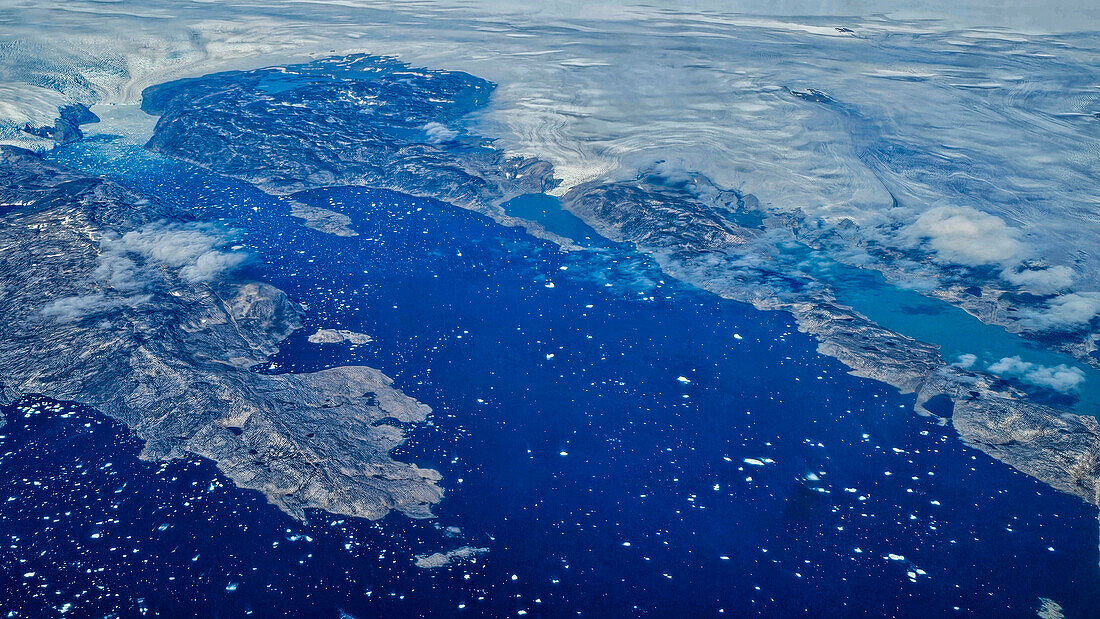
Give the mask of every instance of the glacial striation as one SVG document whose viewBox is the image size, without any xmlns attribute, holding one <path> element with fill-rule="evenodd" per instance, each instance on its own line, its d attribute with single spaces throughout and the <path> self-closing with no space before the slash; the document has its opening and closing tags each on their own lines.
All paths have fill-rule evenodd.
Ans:
<svg viewBox="0 0 1100 619">
<path fill-rule="evenodd" d="M 7 147 L 0 151 L 0 299 L 0 403 L 9 404 L 31 393 L 86 404 L 129 425 L 146 443 L 141 457 L 158 460 L 196 455 L 212 460 L 237 486 L 262 491 L 272 504 L 301 520 L 309 508 L 375 520 L 393 511 L 425 519 L 442 496 L 438 472 L 392 459 L 389 451 L 404 441 L 403 425 L 423 421 L 431 410 L 393 387 L 390 379 L 372 367 L 348 366 L 301 374 L 265 374 L 252 370 L 277 350 L 278 343 L 299 327 L 302 309 L 271 285 L 234 278 L 230 273 L 245 257 L 222 249 L 231 233 L 194 220 L 185 212 L 155 203 L 112 183 L 48 164 L 32 152 Z"/>
<path fill-rule="evenodd" d="M 610 240 L 632 244 L 652 257 L 667 274 L 717 294 L 765 309 L 791 312 L 800 328 L 819 339 L 819 352 L 839 359 L 856 374 L 917 394 L 916 411 L 952 422 L 963 441 L 1053 486 L 1100 505 L 1100 431 L 1095 420 L 1029 400 L 1019 386 L 984 373 L 948 365 L 937 347 L 886 329 L 843 302 L 825 274 L 830 268 L 820 249 L 851 247 L 871 253 L 880 249 L 863 246 L 855 222 L 824 226 L 798 212 L 765 211 L 754 196 L 720 188 L 701 176 L 667 176 L 654 171 L 634 179 L 576 184 L 560 197 L 560 205 Z M 276 193 L 343 184 L 367 185 L 437 198 L 502 219 L 500 204 L 515 195 L 544 192 L 557 185 L 548 163 L 507 157 L 486 140 L 467 134 L 462 117 L 486 104 L 492 85 L 466 74 L 415 69 L 387 59 L 356 56 L 282 68 L 219 74 L 147 88 L 142 109 L 161 117 L 147 148 L 250 182 Z M 917 250 L 906 259 L 922 259 Z"/>
</svg>

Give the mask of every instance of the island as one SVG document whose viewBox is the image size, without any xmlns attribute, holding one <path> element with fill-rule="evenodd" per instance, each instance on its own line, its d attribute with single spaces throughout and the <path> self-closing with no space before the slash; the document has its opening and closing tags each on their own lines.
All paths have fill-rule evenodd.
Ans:
<svg viewBox="0 0 1100 619">
<path fill-rule="evenodd" d="M 480 555 L 490 552 L 488 548 L 478 548 L 470 546 L 464 546 L 445 552 L 439 552 L 416 556 L 414 562 L 417 567 L 424 569 L 432 569 L 442 567 L 454 563 L 473 559 Z"/>
<path fill-rule="evenodd" d="M 236 485 L 262 492 L 270 502 L 299 520 L 311 509 L 376 520 L 395 510 L 413 518 L 432 518 L 431 507 L 443 498 L 439 472 L 393 459 L 389 452 L 404 441 L 404 427 L 425 421 L 431 408 L 400 392 L 380 370 L 363 366 L 334 367 L 315 372 L 273 374 L 256 371 L 301 324 L 303 309 L 279 290 L 263 282 L 240 280 L 233 271 L 246 257 L 228 249 L 228 233 L 177 208 L 159 204 L 111 182 L 48 163 L 32 152 L 7 146 L 0 149 L 0 325 L 0 404 L 11 404 L 30 394 L 85 404 L 126 424 L 146 443 L 140 457 L 154 461 L 195 455 L 210 459 Z"/>
<path fill-rule="evenodd" d="M 316 231 L 337 236 L 351 237 L 359 235 L 350 227 L 351 219 L 346 215 L 318 207 L 306 205 L 296 201 L 291 204 L 290 216 L 303 220 L 303 225 Z"/>
<path fill-rule="evenodd" d="M 317 344 L 337 344 L 346 342 L 355 345 L 365 344 L 371 342 L 372 338 L 368 335 L 344 329 L 319 329 L 307 338 L 309 342 Z"/>
</svg>

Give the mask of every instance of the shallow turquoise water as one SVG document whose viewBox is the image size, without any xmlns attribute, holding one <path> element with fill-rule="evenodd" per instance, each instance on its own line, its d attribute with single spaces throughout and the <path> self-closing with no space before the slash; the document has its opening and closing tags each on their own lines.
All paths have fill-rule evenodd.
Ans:
<svg viewBox="0 0 1100 619">
<path fill-rule="evenodd" d="M 562 208 L 558 198 L 545 194 L 526 194 L 512 199 L 502 204 L 504 212 L 511 216 L 539 223 L 549 231 L 573 241 L 583 246 L 607 246 L 611 244 L 577 216 Z"/>
<path fill-rule="evenodd" d="M 968 313 L 945 302 L 925 296 L 915 291 L 890 285 L 876 272 L 842 265 L 833 262 L 819 272 L 828 275 L 827 281 L 835 288 L 839 301 L 852 307 L 876 323 L 896 332 L 940 347 L 942 357 L 949 363 L 956 362 L 960 355 L 972 354 L 978 357 L 973 369 L 984 369 L 1002 358 L 1019 356 L 1023 361 L 1046 366 L 1064 365 L 1080 369 L 1086 376 L 1078 391 L 1072 392 L 1069 397 L 1061 397 L 1046 390 L 1031 389 L 1033 397 L 1049 400 L 1062 406 L 1069 406 L 1081 414 L 1100 415 L 1100 371 L 1078 361 L 1072 357 L 1049 350 L 999 326 L 987 324 Z"/>
</svg>

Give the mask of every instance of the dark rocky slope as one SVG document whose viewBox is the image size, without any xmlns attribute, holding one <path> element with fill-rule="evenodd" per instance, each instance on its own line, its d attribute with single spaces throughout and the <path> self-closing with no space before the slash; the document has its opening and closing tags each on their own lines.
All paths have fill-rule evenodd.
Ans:
<svg viewBox="0 0 1100 619">
<path fill-rule="evenodd" d="M 486 140 L 464 133 L 462 117 L 486 103 L 494 85 L 465 73 L 416 69 L 391 59 L 359 55 L 293 66 L 217 74 L 153 86 L 143 92 L 142 109 L 161 118 L 146 147 L 257 185 L 273 193 L 290 193 L 313 186 L 366 185 L 443 199 L 464 206 L 489 203 L 506 196 L 543 191 L 555 185 L 550 164 L 538 160 L 507 157 Z"/>
<path fill-rule="evenodd" d="M 239 259 L 214 247 L 217 233 L 180 212 L 151 202 L 109 182 L 50 165 L 28 151 L 0 149 L 0 316 L 0 403 L 9 404 L 28 393 L 84 403 L 126 423 L 147 442 L 142 456 L 153 460 L 196 454 L 210 459 L 237 485 L 263 492 L 273 504 L 301 519 L 307 507 L 377 520 L 393 509 L 416 518 L 431 517 L 430 507 L 442 498 L 438 473 L 390 458 L 389 451 L 404 440 L 399 424 L 422 421 L 430 409 L 392 387 L 390 379 L 370 367 L 337 367 L 309 374 L 262 375 L 249 369 L 276 351 L 277 343 L 299 326 L 300 308 L 274 287 L 258 282 L 236 281 L 219 264 L 232 265 Z"/>
</svg>

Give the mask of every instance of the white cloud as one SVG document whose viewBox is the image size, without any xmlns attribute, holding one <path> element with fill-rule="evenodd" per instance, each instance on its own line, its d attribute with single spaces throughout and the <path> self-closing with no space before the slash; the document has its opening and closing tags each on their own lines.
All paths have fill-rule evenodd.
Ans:
<svg viewBox="0 0 1100 619">
<path fill-rule="evenodd" d="M 74 320 L 92 313 L 113 307 L 117 302 L 113 304 L 107 300 L 103 293 L 66 297 L 55 300 L 42 308 L 41 313 L 46 316 L 62 321 Z"/>
<path fill-rule="evenodd" d="M 155 222 L 126 233 L 120 237 L 105 238 L 101 243 L 100 264 L 95 273 L 96 277 L 119 289 L 141 288 L 148 276 L 138 264 L 152 262 L 179 269 L 180 276 L 191 282 L 203 282 L 212 280 L 221 273 L 236 268 L 248 258 L 244 253 L 224 252 L 216 249 L 230 240 L 226 233 L 209 224 L 173 224 L 162 222 Z"/>
<path fill-rule="evenodd" d="M 1051 294 L 1067 288 L 1073 283 L 1076 274 L 1069 267 L 1061 266 L 1054 266 L 1036 269 L 1013 267 L 1004 269 L 1001 274 L 1002 278 L 1028 292 L 1039 294 Z"/>
<path fill-rule="evenodd" d="M 1076 280 L 1076 273 L 1067 266 L 1035 266 L 1023 260 L 1035 250 L 1019 240 L 1019 231 L 1009 226 L 1000 217 L 965 206 L 941 206 L 926 210 L 898 233 L 898 240 L 910 246 L 923 244 L 934 253 L 934 260 L 942 264 L 956 264 L 968 266 L 1001 265 L 1001 278 L 1024 291 L 1041 295 L 1049 295 L 1069 288 Z"/>
<path fill-rule="evenodd" d="M 181 268 L 181 275 L 186 279 L 193 282 L 210 281 L 222 273 L 234 269 L 242 263 L 246 258 L 245 254 L 214 251 L 207 251 L 200 255 L 192 262 L 185 265 Z"/>
<path fill-rule="evenodd" d="M 150 295 L 143 295 L 128 297 L 109 299 L 102 293 L 94 293 L 85 295 L 73 296 L 57 299 L 42 308 L 41 313 L 45 316 L 61 322 L 67 322 L 79 319 L 89 315 L 123 306 L 136 306 L 146 302 L 150 299 Z"/>
<path fill-rule="evenodd" d="M 1068 331 L 1085 327 L 1094 318 L 1100 313 L 1100 292 L 1081 292 L 1061 295 L 1049 300 L 1045 308 L 1037 310 L 1028 310 L 1022 313 L 1023 317 L 1020 322 L 1025 327 L 1035 330 L 1051 330 Z"/>
<path fill-rule="evenodd" d="M 124 295 L 120 297 L 111 297 L 102 292 L 71 296 L 55 300 L 42 308 L 42 315 L 61 321 L 76 320 L 88 315 L 126 305 L 133 306 L 149 301 L 150 295 L 136 293 L 146 288 L 157 276 L 153 268 L 166 267 L 178 270 L 180 277 L 192 283 L 207 282 L 243 263 L 248 257 L 243 253 L 222 251 L 217 249 L 231 239 L 225 232 L 209 224 L 173 224 L 165 222 L 154 222 L 119 236 L 108 236 L 101 240 L 97 266 L 91 274 L 92 281 Z"/>
<path fill-rule="evenodd" d="M 939 206 L 927 210 L 901 231 L 900 238 L 914 245 L 924 241 L 935 253 L 935 259 L 939 262 L 974 266 L 1012 263 L 1018 261 L 1024 253 L 1024 245 L 1016 238 L 1018 233 L 1000 218 L 969 207 L 951 206 Z"/>
<path fill-rule="evenodd" d="M 1064 393 L 1076 390 L 1085 379 L 1085 374 L 1081 369 L 1061 364 L 1054 366 L 1046 366 L 1024 361 L 1018 356 L 1003 358 L 989 366 L 988 370 L 997 375 L 1015 378 L 1027 383 L 1047 388 Z"/>
<path fill-rule="evenodd" d="M 958 357 L 956 362 L 950 365 L 961 368 L 966 369 L 973 367 L 977 360 L 977 356 L 973 354 L 960 354 Z"/>
<path fill-rule="evenodd" d="M 459 134 L 455 131 L 437 122 L 430 122 L 425 124 L 422 128 L 428 136 L 428 141 L 434 144 L 438 144 L 452 140 Z"/>
</svg>

